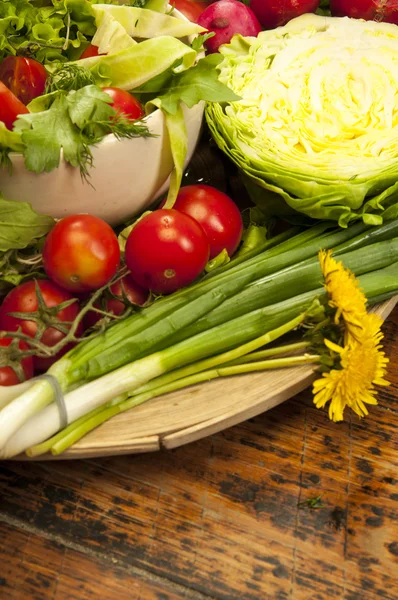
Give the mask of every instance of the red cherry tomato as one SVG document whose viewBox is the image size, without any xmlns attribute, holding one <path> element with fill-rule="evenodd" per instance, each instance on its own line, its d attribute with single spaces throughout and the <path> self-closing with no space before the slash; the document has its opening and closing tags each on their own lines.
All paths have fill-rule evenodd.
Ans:
<svg viewBox="0 0 398 600">
<path fill-rule="evenodd" d="M 138 100 L 128 92 L 118 88 L 110 87 L 106 87 L 101 89 L 111 97 L 113 101 L 112 105 L 116 112 L 120 113 L 132 120 L 134 120 L 144 117 L 145 113 L 142 106 Z"/>
<path fill-rule="evenodd" d="M 4 122 L 5 126 L 10 130 L 14 129 L 13 128 L 13 124 L 17 118 L 19 114 L 25 114 L 29 112 L 25 105 L 0 81 L 0 121 Z"/>
<path fill-rule="evenodd" d="M 119 316 L 127 309 L 123 301 L 124 295 L 131 304 L 142 305 L 146 302 L 149 293 L 140 286 L 128 275 L 111 285 L 109 289 L 112 295 L 109 294 L 104 304 L 99 303 L 95 303 L 94 307 L 102 309 L 104 305 L 104 310 L 109 313 Z M 102 318 L 101 314 L 94 311 L 89 311 L 86 316 L 85 322 L 88 327 L 92 327 Z M 112 296 L 117 296 L 121 298 L 120 300 Z"/>
<path fill-rule="evenodd" d="M 35 281 L 31 280 L 13 288 L 5 298 L 0 308 L 0 329 L 7 331 L 17 331 L 19 327 L 23 333 L 33 338 L 37 331 L 38 326 L 37 322 L 16 317 L 10 316 L 10 312 L 32 313 L 38 310 L 38 302 L 36 292 Z M 40 279 L 37 283 L 40 289 L 45 305 L 50 308 L 72 299 L 74 297 L 50 281 Z M 49 326 L 44 331 L 40 339 L 43 344 L 52 347 L 64 338 L 65 334 L 53 327 Z M 73 346 L 69 344 L 54 357 L 48 358 L 33 357 L 34 368 L 42 371 L 47 369 Z M 74 303 L 58 312 L 57 319 L 63 322 L 73 322 L 79 311 L 79 305 L 77 299 Z M 77 332 L 77 336 L 82 333 L 81 325 Z"/>
<path fill-rule="evenodd" d="M 21 382 L 21 380 L 18 375 L 17 371 L 14 370 L 12 366 L 1 366 L 1 357 L 0 359 L 0 386 L 6 386 L 15 385 Z M 33 377 L 33 358 L 30 356 L 23 359 L 21 363 L 24 375 L 24 379 L 27 380 Z M 7 347 L 12 343 L 12 338 L 0 338 L 0 347 Z M 19 340 L 18 347 L 21 350 L 26 350 L 30 347 L 24 342 Z"/>
<path fill-rule="evenodd" d="M 44 93 L 47 76 L 47 72 L 43 65 L 34 59 L 17 56 L 8 56 L 0 63 L 0 79 L 23 104 L 27 105 L 30 101 Z"/>
<path fill-rule="evenodd" d="M 233 254 L 237 248 L 241 239 L 243 228 L 242 218 L 239 210 L 234 201 L 227 195 L 213 187 L 201 184 L 185 186 L 181 188 L 174 206 L 175 209 L 189 215 L 200 223 L 208 238 L 210 246 L 210 260 L 218 255 L 223 249 L 227 250 L 229 257 Z"/>
<path fill-rule="evenodd" d="M 330 0 L 331 15 L 341 17 L 346 16 L 353 18 L 368 20 L 375 20 L 379 22 L 383 21 L 398 24 L 398 4 L 397 0 Z"/>
<path fill-rule="evenodd" d="M 212 1 L 206 1 L 182 0 L 173 0 L 172 5 L 188 19 L 193 22 L 197 22 L 198 17 L 200 16 L 205 9 Z"/>
<path fill-rule="evenodd" d="M 206 266 L 209 256 L 209 244 L 205 233 L 201 226 L 191 217 L 173 209 L 159 209 L 142 218 L 135 226 L 128 237 L 125 250 L 125 260 L 134 280 L 138 282 L 141 286 L 156 293 L 168 294 L 189 284 L 196 279 Z"/>
<path fill-rule="evenodd" d="M 79 214 L 65 217 L 56 224 L 47 236 L 43 249 L 43 262 L 45 270 L 50 279 L 66 290 L 77 292 L 83 292 L 97 289 L 105 285 L 115 274 L 119 265 L 120 253 L 117 237 L 110 226 L 100 218 L 86 214 Z"/>
<path fill-rule="evenodd" d="M 97 46 L 90 44 L 89 45 L 83 52 L 80 57 L 80 59 L 83 59 L 93 57 L 100 56 Z"/>
</svg>

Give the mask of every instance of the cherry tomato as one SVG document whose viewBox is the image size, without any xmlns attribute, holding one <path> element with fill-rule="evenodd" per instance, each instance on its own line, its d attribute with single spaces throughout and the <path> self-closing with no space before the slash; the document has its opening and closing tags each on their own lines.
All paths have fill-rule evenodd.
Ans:
<svg viewBox="0 0 398 600">
<path fill-rule="evenodd" d="M 148 291 L 144 289 L 133 280 L 131 276 L 127 275 L 109 287 L 111 294 L 108 293 L 104 303 L 95 303 L 95 307 L 105 310 L 107 312 L 118 316 L 124 313 L 126 307 L 123 301 L 124 295 L 131 304 L 139 305 L 143 305 L 146 301 L 148 297 Z M 93 311 L 87 313 L 85 322 L 88 328 L 94 326 L 102 317 L 102 315 Z M 120 300 L 112 296 L 117 296 L 121 298 Z"/>
<path fill-rule="evenodd" d="M 8 56 L 0 63 L 0 79 L 23 104 L 27 105 L 30 101 L 44 93 L 47 76 L 47 72 L 43 65 L 34 59 L 17 56 Z"/>
<path fill-rule="evenodd" d="M 56 224 L 47 236 L 43 249 L 43 266 L 50 279 L 66 290 L 77 292 L 83 292 L 100 288 L 110 281 L 115 274 L 119 265 L 120 253 L 117 237 L 110 226 L 100 218 L 86 214 L 79 214 L 65 217 Z"/>
<path fill-rule="evenodd" d="M 15 385 L 21 382 L 22 379 L 19 378 L 18 374 L 10 364 L 10 366 L 2 365 L 2 360 L 0 357 L 0 386 L 6 386 Z M 20 363 L 24 374 L 24 380 L 27 380 L 33 377 L 33 360 L 32 356 L 24 358 Z M 9 347 L 13 340 L 12 338 L 0 338 L 0 347 Z M 27 344 L 21 340 L 18 344 L 18 348 L 21 350 L 26 350 L 29 348 Z M 7 356 L 6 352 L 3 351 L 6 359 L 8 358 L 11 361 L 15 360 L 12 355 Z"/>
<path fill-rule="evenodd" d="M 11 290 L 4 300 L 0 308 L 0 329 L 7 331 L 17 331 L 19 327 L 23 333 L 33 338 L 37 331 L 38 325 L 37 321 L 10 316 L 10 312 L 35 313 L 39 308 L 36 292 L 35 281 L 32 280 L 21 284 Z M 45 305 L 49 308 L 54 307 L 74 297 L 50 281 L 46 280 L 38 280 L 37 283 L 40 289 Z M 47 326 L 39 340 L 47 346 L 52 347 L 64 338 L 65 334 L 54 327 Z M 47 358 L 33 357 L 34 368 L 41 371 L 46 370 L 57 360 L 71 348 L 73 344 L 67 344 L 55 357 Z M 56 318 L 62 322 L 73 322 L 79 311 L 79 305 L 77 299 L 74 303 L 58 312 Z M 53 317 L 47 314 L 40 321 L 46 325 L 54 324 Z M 77 330 L 77 335 L 82 334 L 82 325 Z"/>
<path fill-rule="evenodd" d="M 141 104 L 136 98 L 126 91 L 118 88 L 110 87 L 106 87 L 101 89 L 111 97 L 113 101 L 112 105 L 116 112 L 120 113 L 126 116 L 131 120 L 135 120 L 144 117 L 145 113 Z"/>
<path fill-rule="evenodd" d="M 198 17 L 200 16 L 205 9 L 212 1 L 206 1 L 182 0 L 173 0 L 172 5 L 188 19 L 193 22 L 197 22 Z"/>
<path fill-rule="evenodd" d="M 10 130 L 14 129 L 13 128 L 13 124 L 17 118 L 19 114 L 25 114 L 29 112 L 25 105 L 0 81 L 0 121 L 4 122 L 5 126 Z"/>
<path fill-rule="evenodd" d="M 80 57 L 80 59 L 83 59 L 93 57 L 100 56 L 97 46 L 90 44 L 89 45 L 83 52 Z"/>
<path fill-rule="evenodd" d="M 205 233 L 201 226 L 191 217 L 173 209 L 159 209 L 143 217 L 132 230 L 127 240 L 125 251 L 125 260 L 134 280 L 138 282 L 141 286 L 156 293 L 168 294 L 189 284 L 196 279 L 206 266 L 209 256 L 209 244 Z"/>
<path fill-rule="evenodd" d="M 173 208 L 184 213 L 189 215 L 200 223 L 208 238 L 210 246 L 210 260 L 218 255 L 223 249 L 227 250 L 229 257 L 233 254 L 237 248 L 241 239 L 243 228 L 242 218 L 239 210 L 234 201 L 227 195 L 213 187 L 201 184 L 185 186 L 181 188 Z"/>
</svg>

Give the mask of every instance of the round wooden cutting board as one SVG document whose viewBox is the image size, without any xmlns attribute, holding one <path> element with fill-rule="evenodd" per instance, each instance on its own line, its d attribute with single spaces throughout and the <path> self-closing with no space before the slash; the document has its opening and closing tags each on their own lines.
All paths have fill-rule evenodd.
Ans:
<svg viewBox="0 0 398 600">
<path fill-rule="evenodd" d="M 215 433 L 258 415 L 289 399 L 311 385 L 316 376 L 311 366 L 306 365 L 301 367 L 288 368 L 218 379 L 158 397 L 113 418 L 89 434 L 59 457 L 48 455 L 41 456 L 36 460 L 72 459 L 127 454 L 131 454 L 175 448 Z M 375 307 L 373 311 L 385 319 L 391 312 L 398 301 L 398 296 Z M 25 460 L 26 456 L 19 456 L 17 460 Z"/>
</svg>

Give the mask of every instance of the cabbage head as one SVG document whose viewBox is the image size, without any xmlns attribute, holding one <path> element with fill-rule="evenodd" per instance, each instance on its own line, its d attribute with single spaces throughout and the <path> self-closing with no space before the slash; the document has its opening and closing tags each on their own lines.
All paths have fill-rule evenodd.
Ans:
<svg viewBox="0 0 398 600">
<path fill-rule="evenodd" d="M 282 214 L 297 211 L 315 219 L 333 219 L 345 227 L 351 220 L 362 219 L 369 224 L 379 224 L 387 214 L 396 216 L 398 203 L 398 25 L 342 18 L 326 17 L 308 14 L 293 20 L 283 27 L 260 33 L 257 38 L 235 35 L 230 44 L 220 47 L 223 59 L 219 66 L 219 79 L 242 98 L 232 103 L 210 103 L 206 112 L 207 122 L 218 145 L 243 171 L 248 189 L 256 203 L 269 213 Z"/>
</svg>

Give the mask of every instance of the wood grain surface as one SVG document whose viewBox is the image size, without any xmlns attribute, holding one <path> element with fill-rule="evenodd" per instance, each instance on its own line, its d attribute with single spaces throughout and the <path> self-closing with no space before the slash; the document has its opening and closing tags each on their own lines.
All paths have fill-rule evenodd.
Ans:
<svg viewBox="0 0 398 600">
<path fill-rule="evenodd" d="M 386 349 L 391 361 L 389 374 L 392 385 L 380 392 L 379 403 L 364 421 L 352 416 L 342 424 L 332 424 L 323 411 L 315 410 L 308 390 L 256 418 L 180 448 L 147 454 L 57 462 L 4 462 L 0 464 L 0 598 L 10 600 L 207 600 L 354 600 L 397 599 L 398 583 L 398 308 L 385 323 Z M 306 500 L 320 496 L 321 508 L 311 509 Z"/>
</svg>

